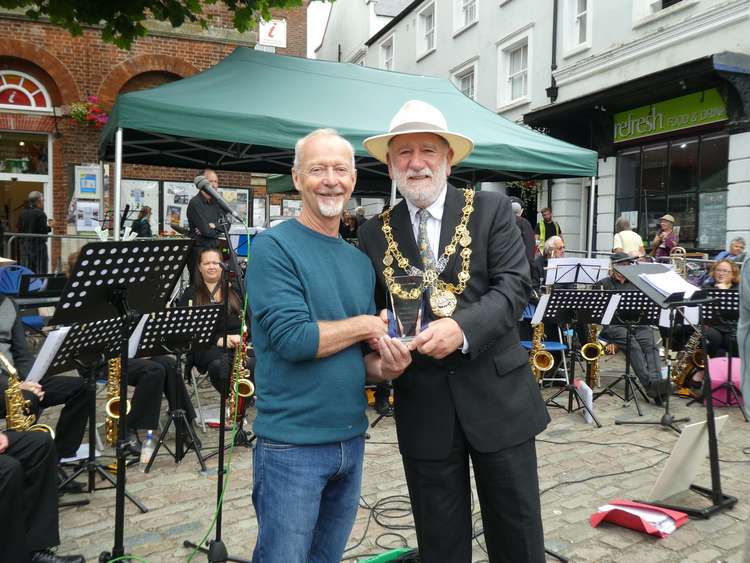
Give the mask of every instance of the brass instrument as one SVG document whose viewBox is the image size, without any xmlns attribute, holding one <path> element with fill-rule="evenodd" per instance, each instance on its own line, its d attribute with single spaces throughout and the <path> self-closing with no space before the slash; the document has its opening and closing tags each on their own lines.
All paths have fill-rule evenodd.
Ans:
<svg viewBox="0 0 750 563">
<path fill-rule="evenodd" d="M 702 326 L 696 326 L 694 332 L 690 337 L 683 350 L 678 354 L 672 369 L 672 379 L 678 389 L 677 394 L 684 396 L 688 396 L 689 392 L 685 387 L 685 381 L 696 371 L 705 368 L 705 355 L 701 347 L 702 333 Z"/>
<path fill-rule="evenodd" d="M 31 402 L 24 398 L 22 390 L 20 377 L 17 371 L 11 362 L 2 354 L 0 354 L 0 362 L 2 366 L 8 373 L 9 378 L 8 387 L 5 391 L 6 411 L 6 424 L 8 430 L 21 431 L 39 431 L 48 432 L 54 439 L 54 432 L 50 426 L 43 424 L 35 424 L 36 418 L 35 414 L 30 412 L 30 408 Z"/>
<path fill-rule="evenodd" d="M 589 329 L 590 331 L 590 341 L 584 344 L 580 351 L 582 358 L 588 362 L 586 382 L 588 386 L 592 389 L 599 387 L 600 383 L 600 370 L 598 361 L 605 353 L 605 348 L 598 340 L 598 335 L 601 329 L 599 325 L 591 324 Z"/>
<path fill-rule="evenodd" d="M 111 446 L 115 445 L 118 437 L 117 432 L 117 427 L 118 421 L 122 413 L 122 403 L 120 395 L 121 361 L 120 357 L 108 359 L 107 368 L 107 401 L 105 405 L 105 411 L 107 415 L 105 422 L 105 440 Z M 129 414 L 131 408 L 130 401 L 126 399 L 124 404 L 126 404 L 125 415 Z"/>
<path fill-rule="evenodd" d="M 554 364 L 554 359 L 551 353 L 544 349 L 543 339 L 544 337 L 544 325 L 540 323 L 533 326 L 532 346 L 529 357 L 529 363 L 531 364 L 533 373 L 536 379 L 539 380 L 544 372 L 551 370 Z"/>
<path fill-rule="evenodd" d="M 227 400 L 227 407 L 228 415 L 230 420 L 235 420 L 235 415 L 238 397 L 245 398 L 251 397 L 255 391 L 254 383 L 250 379 L 250 371 L 246 368 L 245 361 L 247 350 L 247 331 L 243 329 L 243 332 L 240 344 L 235 348 L 233 362 L 233 366 L 230 381 L 230 387 Z M 237 413 L 241 416 L 242 413 Z"/>
<path fill-rule="evenodd" d="M 674 269 L 674 271 L 682 277 L 686 279 L 688 273 L 687 269 L 686 248 L 677 246 L 671 249 L 669 258 Z"/>
</svg>

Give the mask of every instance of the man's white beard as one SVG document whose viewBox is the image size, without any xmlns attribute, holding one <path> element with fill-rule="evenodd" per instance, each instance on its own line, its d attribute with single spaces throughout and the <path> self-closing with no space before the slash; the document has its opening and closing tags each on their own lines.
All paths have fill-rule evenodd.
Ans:
<svg viewBox="0 0 750 563">
<path fill-rule="evenodd" d="M 429 207 L 437 198 L 447 181 L 446 169 L 447 165 L 444 160 L 434 173 L 429 167 L 425 166 L 422 170 L 416 171 L 408 169 L 403 172 L 394 168 L 392 170 L 396 185 L 401 195 L 414 205 L 421 208 Z M 410 177 L 421 175 L 428 176 L 415 185 L 409 185 L 408 181 Z"/>
<path fill-rule="evenodd" d="M 334 217 L 339 216 L 343 213 L 344 204 L 343 197 L 339 197 L 336 202 L 332 203 L 328 203 L 319 199 L 318 200 L 319 210 L 321 214 L 325 217 Z"/>
</svg>

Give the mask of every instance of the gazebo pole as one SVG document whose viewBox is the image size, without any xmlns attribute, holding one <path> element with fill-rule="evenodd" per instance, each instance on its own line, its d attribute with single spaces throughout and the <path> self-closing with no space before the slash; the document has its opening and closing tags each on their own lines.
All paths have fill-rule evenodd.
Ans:
<svg viewBox="0 0 750 563">
<path fill-rule="evenodd" d="M 113 240 L 120 241 L 120 217 L 121 195 L 122 163 L 123 133 L 123 128 L 118 128 L 115 135 L 115 167 L 114 190 L 113 223 L 114 227 Z"/>
<path fill-rule="evenodd" d="M 593 244 L 594 216 L 596 193 L 596 176 L 592 176 L 591 179 L 590 195 L 588 224 L 587 243 L 587 257 L 590 258 L 592 257 Z"/>
</svg>

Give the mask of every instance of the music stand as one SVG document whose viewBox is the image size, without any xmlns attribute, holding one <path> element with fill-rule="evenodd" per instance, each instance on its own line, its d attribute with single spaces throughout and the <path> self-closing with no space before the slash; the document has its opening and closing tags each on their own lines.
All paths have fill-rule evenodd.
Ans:
<svg viewBox="0 0 750 563">
<path fill-rule="evenodd" d="M 536 324 L 546 321 L 550 321 L 560 324 L 574 324 L 579 321 L 598 324 L 609 324 L 617 300 L 612 292 L 600 290 L 574 290 L 555 289 L 541 297 L 532 320 L 532 324 Z M 584 408 L 599 428 L 601 425 L 591 409 L 580 394 L 575 385 L 575 361 L 571 344 L 571 367 L 566 385 L 546 401 L 546 405 L 564 409 L 570 413 Z M 568 402 L 567 407 L 556 402 L 557 397 L 568 392 Z M 573 407 L 574 397 L 578 407 Z"/>
<path fill-rule="evenodd" d="M 711 488 L 704 487 L 692 484 L 690 490 L 712 501 L 710 506 L 699 509 L 688 506 L 679 506 L 661 503 L 650 503 L 659 506 L 684 512 L 693 518 L 708 519 L 718 511 L 733 507 L 737 502 L 738 498 L 723 493 L 721 485 L 718 447 L 715 415 L 713 405 L 713 393 L 710 375 L 710 364 L 707 360 L 705 368 L 705 374 L 703 382 L 703 394 L 705 401 L 709 456 L 711 479 Z M 704 306 L 708 300 L 701 292 L 686 303 L 699 307 L 699 324 L 703 327 L 703 313 L 708 309 Z M 705 331 L 703 332 L 702 345 L 706 349 Z M 719 310 L 723 310 L 720 305 Z"/>
<path fill-rule="evenodd" d="M 661 312 L 661 308 L 657 305 L 646 295 L 640 291 L 629 290 L 625 291 L 619 291 L 620 299 L 617 310 L 614 314 L 614 321 L 610 324 L 622 326 L 626 329 L 625 364 L 625 372 L 593 396 L 595 401 L 604 394 L 618 396 L 625 404 L 629 403 L 631 396 L 635 405 L 638 416 L 643 416 L 638 399 L 637 393 L 640 393 L 644 400 L 648 402 L 647 396 L 637 376 L 631 373 L 630 355 L 633 329 L 637 326 L 647 326 L 658 323 Z M 622 381 L 625 383 L 625 392 L 622 396 L 615 390 L 615 386 Z"/>
<path fill-rule="evenodd" d="M 669 343 L 671 344 L 676 311 L 680 310 L 685 316 L 684 307 L 689 303 L 683 300 L 684 293 L 677 293 L 668 297 L 641 278 L 641 274 L 663 273 L 669 270 L 667 266 L 660 264 L 636 264 L 634 265 L 618 265 L 613 268 L 622 275 L 661 309 L 659 317 L 668 309 L 670 338 Z M 658 421 L 615 420 L 615 425 L 626 424 L 659 425 L 680 433 L 680 429 L 675 424 L 679 422 L 687 422 L 691 419 L 687 417 L 676 419 L 670 411 L 670 404 L 671 388 L 668 388 L 664 394 L 664 413 Z M 667 382 L 671 382 L 671 372 L 672 366 L 669 364 Z M 659 320 L 653 324 L 660 324 Z"/>
<path fill-rule="evenodd" d="M 87 492 L 91 493 L 97 490 L 104 490 L 116 487 L 116 482 L 102 464 L 98 463 L 95 456 L 96 442 L 96 370 L 106 358 L 116 353 L 119 344 L 123 321 L 123 317 L 112 317 L 107 319 L 75 324 L 67 328 L 67 332 L 55 352 L 50 351 L 49 364 L 42 371 L 52 375 L 80 368 L 87 383 L 87 398 L 89 403 L 88 422 L 88 458 L 78 465 L 77 469 L 60 484 L 61 490 L 77 477 L 85 472 L 88 476 Z M 125 495 L 144 514 L 148 509 L 137 499 L 124 490 Z M 95 484 L 96 474 L 107 481 L 113 486 L 97 489 Z M 44 345 L 38 356 L 43 361 L 48 355 Z M 53 340 L 48 338 L 47 342 L 53 345 Z"/>
<path fill-rule="evenodd" d="M 172 387 L 170 401 L 173 407 L 169 412 L 169 419 L 161 431 L 154 451 L 145 469 L 145 473 L 149 472 L 165 439 L 171 424 L 175 424 L 175 452 L 164 445 L 177 464 L 183 459 L 186 453 L 183 449 L 183 431 L 187 432 L 191 440 L 202 471 L 206 473 L 206 467 L 198 443 L 198 439 L 180 403 L 180 395 L 177 391 L 181 371 L 183 354 L 189 351 L 192 343 L 207 345 L 210 341 L 222 308 L 219 304 L 198 307 L 173 307 L 144 317 L 131 338 L 131 352 L 135 352 L 133 357 L 149 357 L 174 353 L 176 357 L 177 382 Z"/>
<path fill-rule="evenodd" d="M 727 379 L 718 386 L 712 393 L 722 389 L 726 389 L 726 400 L 717 397 L 717 401 L 726 406 L 737 406 L 742 414 L 745 421 L 748 422 L 748 415 L 744 408 L 742 394 L 732 379 L 733 364 L 732 359 L 734 350 L 731 342 L 736 339 L 736 327 L 739 316 L 739 291 L 730 289 L 726 290 L 712 288 L 704 290 L 706 297 L 711 301 L 700 306 L 704 326 L 729 325 L 732 332 L 729 347 L 726 351 L 727 365 Z M 735 405 L 731 404 L 734 399 Z"/>
<path fill-rule="evenodd" d="M 121 327 L 119 350 L 121 362 L 120 397 L 127 398 L 127 372 L 129 328 L 142 315 L 163 309 L 181 275 L 194 241 L 187 239 L 138 239 L 129 241 L 90 242 L 82 248 L 50 324 L 69 324 L 107 319 L 113 317 L 124 317 Z M 119 416 L 118 439 L 116 447 L 117 467 L 114 545 L 111 553 L 103 552 L 99 558 L 123 558 L 124 508 L 126 472 L 125 460 L 128 450 L 126 435 L 126 416 Z"/>
<path fill-rule="evenodd" d="M 609 259 L 583 258 L 550 258 L 548 262 L 545 284 L 548 285 L 565 283 L 594 284 L 606 277 L 609 269 Z"/>
</svg>

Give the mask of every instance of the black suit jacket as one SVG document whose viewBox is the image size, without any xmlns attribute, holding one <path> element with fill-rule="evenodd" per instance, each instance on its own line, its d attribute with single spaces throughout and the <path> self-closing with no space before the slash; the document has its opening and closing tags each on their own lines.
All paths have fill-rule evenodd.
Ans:
<svg viewBox="0 0 750 563">
<path fill-rule="evenodd" d="M 401 377 L 394 381 L 394 400 L 397 431 L 401 454 L 418 459 L 443 459 L 449 454 L 456 418 L 460 421 L 465 434 L 472 447 L 481 452 L 497 451 L 523 442 L 543 431 L 549 420 L 541 395 L 528 367 L 528 353 L 520 346 L 517 323 L 530 291 L 529 270 L 522 241 L 507 197 L 497 193 L 477 192 L 474 199 L 474 208 L 468 226 L 472 238 L 470 279 L 463 293 L 458 296 L 458 306 L 453 316 L 465 334 L 469 347 L 468 355 L 457 351 L 440 361 L 415 352 L 412 364 Z M 360 227 L 359 246 L 371 259 L 377 274 L 376 301 L 381 308 L 385 302 L 385 289 L 382 271 L 386 244 L 381 230 L 382 220 L 377 216 Z M 420 261 L 406 203 L 402 201 L 391 213 L 393 235 L 402 253 L 411 263 L 419 267 Z M 464 200 L 463 192 L 448 185 L 442 221 L 439 247 L 441 251 L 450 240 L 460 219 Z M 450 259 L 440 277 L 456 284 L 462 261 L 456 252 Z M 393 263 L 397 275 L 403 275 Z"/>
</svg>

